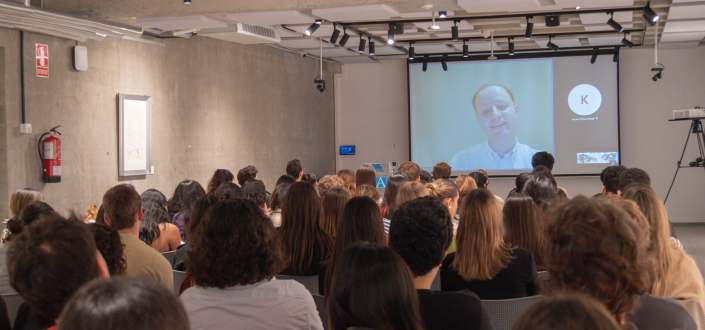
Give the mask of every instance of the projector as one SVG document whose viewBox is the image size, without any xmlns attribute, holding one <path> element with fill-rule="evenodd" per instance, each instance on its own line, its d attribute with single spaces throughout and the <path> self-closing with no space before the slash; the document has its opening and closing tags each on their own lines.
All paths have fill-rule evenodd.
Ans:
<svg viewBox="0 0 705 330">
<path fill-rule="evenodd" d="M 690 109 L 686 110 L 674 110 L 673 113 L 673 119 L 680 119 L 701 118 L 705 118 L 705 109 Z"/>
</svg>

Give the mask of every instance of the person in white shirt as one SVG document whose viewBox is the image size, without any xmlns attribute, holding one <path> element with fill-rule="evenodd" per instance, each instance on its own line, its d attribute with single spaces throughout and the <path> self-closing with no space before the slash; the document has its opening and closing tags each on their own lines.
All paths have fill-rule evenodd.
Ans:
<svg viewBox="0 0 705 330">
<path fill-rule="evenodd" d="M 541 151 L 532 148 L 525 144 L 519 143 L 516 133 L 518 126 L 518 120 L 519 106 L 515 104 L 513 93 L 507 87 L 497 84 L 484 84 L 475 94 L 473 98 L 473 104 L 477 118 L 483 130 L 487 136 L 487 140 L 458 153 L 450 160 L 449 165 L 455 170 L 474 170 L 482 168 L 488 170 L 521 169 L 532 169 L 531 160 L 534 153 Z"/>
</svg>

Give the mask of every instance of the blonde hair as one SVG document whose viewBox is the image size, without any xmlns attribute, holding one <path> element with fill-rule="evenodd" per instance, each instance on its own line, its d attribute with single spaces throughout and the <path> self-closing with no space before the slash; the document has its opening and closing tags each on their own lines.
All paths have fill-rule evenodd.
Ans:
<svg viewBox="0 0 705 330">
<path fill-rule="evenodd" d="M 453 199 L 459 196 L 459 192 L 458 188 L 454 184 L 447 180 L 443 179 L 439 179 L 424 185 L 428 190 L 430 195 L 437 198 L 442 202 L 448 198 Z"/>
<path fill-rule="evenodd" d="M 460 211 L 460 219 L 456 239 L 456 256 L 451 266 L 465 281 L 476 280 L 490 280 L 503 269 L 506 268 L 511 259 L 511 248 L 503 241 L 503 232 L 502 215 L 496 198 L 489 190 L 481 188 L 472 191 L 464 199 Z"/>
<path fill-rule="evenodd" d="M 13 193 L 10 199 L 9 207 L 13 217 L 18 217 L 23 208 L 27 205 L 33 202 L 38 201 L 44 201 L 43 195 L 38 191 L 31 188 L 23 188 L 25 189 L 20 189 Z"/>
<path fill-rule="evenodd" d="M 365 196 L 369 197 L 379 205 L 380 196 L 379 192 L 376 187 L 374 187 L 368 184 L 362 184 L 356 188 L 356 195 L 359 196 Z"/>
<path fill-rule="evenodd" d="M 328 191 L 329 190 L 335 188 L 344 188 L 344 182 L 342 178 L 336 175 L 326 175 L 320 179 L 317 186 L 319 195 L 322 200 Z"/>
<path fill-rule="evenodd" d="M 429 195 L 429 191 L 422 183 L 415 181 L 409 181 L 402 184 L 397 194 L 396 201 L 397 207 L 401 207 L 405 203 L 412 200 Z"/>
<path fill-rule="evenodd" d="M 344 183 L 344 187 L 349 193 L 351 197 L 355 197 L 356 195 L 356 175 L 354 171 L 347 169 L 340 169 L 342 170 L 338 171 L 336 175 L 343 179 Z"/>
<path fill-rule="evenodd" d="M 465 197 L 469 192 L 475 189 L 477 189 L 477 185 L 474 179 L 474 178 L 471 177 L 467 175 L 461 175 L 456 178 L 455 183 L 455 184 L 459 191 L 461 197 Z"/>
<path fill-rule="evenodd" d="M 82 219 L 83 222 L 86 222 L 90 220 L 96 220 L 97 212 L 98 214 L 98 209 L 96 205 L 91 205 L 87 210 Z"/>
</svg>

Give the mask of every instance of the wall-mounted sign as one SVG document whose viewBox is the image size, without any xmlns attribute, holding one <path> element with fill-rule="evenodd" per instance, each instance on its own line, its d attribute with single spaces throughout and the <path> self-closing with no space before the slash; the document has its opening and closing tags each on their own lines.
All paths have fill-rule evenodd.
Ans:
<svg viewBox="0 0 705 330">
<path fill-rule="evenodd" d="M 40 77 L 49 78 L 49 56 L 48 45 L 36 44 L 36 75 Z"/>
</svg>

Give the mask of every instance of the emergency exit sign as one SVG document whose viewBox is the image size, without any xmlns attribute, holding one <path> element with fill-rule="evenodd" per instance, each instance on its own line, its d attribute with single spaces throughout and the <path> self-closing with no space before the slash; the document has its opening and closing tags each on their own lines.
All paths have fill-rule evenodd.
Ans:
<svg viewBox="0 0 705 330">
<path fill-rule="evenodd" d="M 48 45 L 36 44 L 36 75 L 40 77 L 49 78 L 49 56 Z"/>
</svg>

